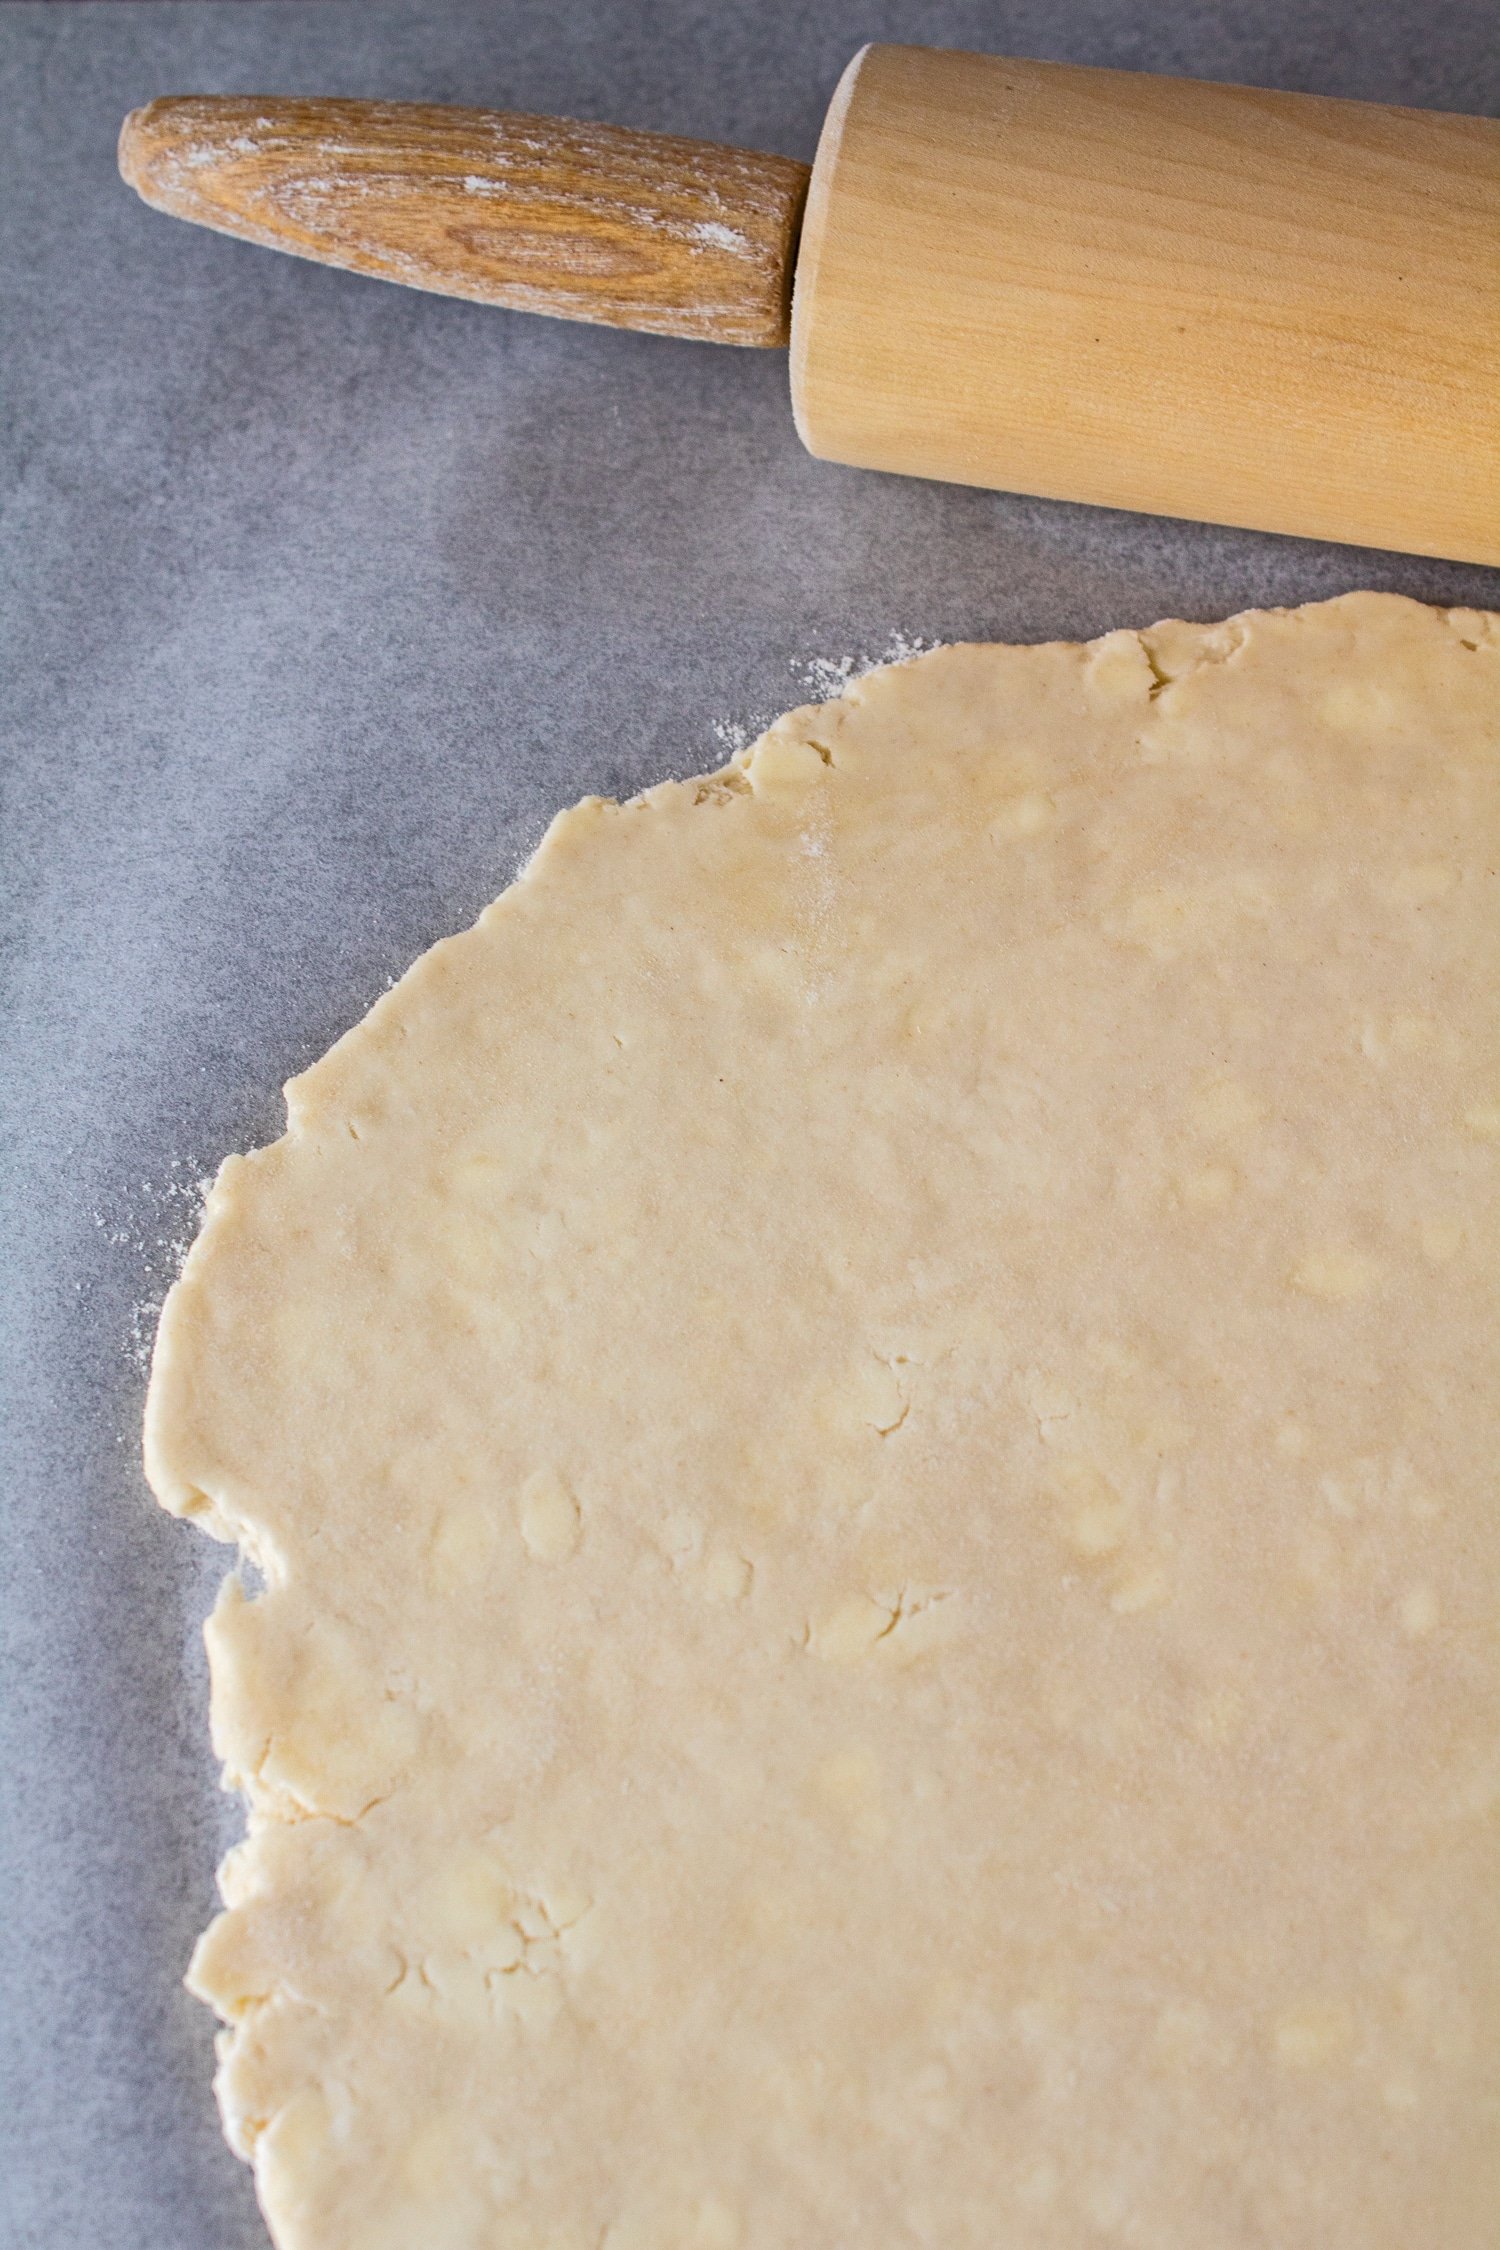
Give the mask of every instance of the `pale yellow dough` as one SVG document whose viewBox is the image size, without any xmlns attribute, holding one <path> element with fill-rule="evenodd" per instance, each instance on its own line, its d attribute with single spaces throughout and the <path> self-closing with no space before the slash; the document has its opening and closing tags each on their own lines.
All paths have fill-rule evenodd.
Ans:
<svg viewBox="0 0 1500 2250">
<path fill-rule="evenodd" d="M 1484 2250 L 1500 2240 L 1500 912 L 1500 618 L 1359 594 L 1310 609 L 1035 648 L 951 647 L 782 720 L 720 775 L 562 814 L 521 879 L 466 933 L 434 948 L 289 1094 L 287 1137 L 224 1168 L 160 1330 L 148 1409 L 148 1468 L 162 1503 L 245 1545 L 265 1590 L 228 1585 L 209 1627 L 215 1744 L 251 1812 L 191 1982 L 223 2015 L 221 2106 L 282 2250 Z"/>
</svg>

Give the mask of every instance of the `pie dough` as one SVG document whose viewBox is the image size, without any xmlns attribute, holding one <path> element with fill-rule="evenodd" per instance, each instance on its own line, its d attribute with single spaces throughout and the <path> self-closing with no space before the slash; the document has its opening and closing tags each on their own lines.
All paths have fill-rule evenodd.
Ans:
<svg viewBox="0 0 1500 2250">
<path fill-rule="evenodd" d="M 161 1502 L 245 1550 L 209 1625 L 215 1746 L 250 1815 L 190 1982 L 222 2015 L 220 2104 L 282 2250 L 1488 2250 L 1500 2223 L 1500 1578 L 1497 1162 L 1500 1158 L 1500 618 L 1361 593 L 1315 607 L 1039 647 L 954 646 L 861 679 L 835 702 L 791 713 L 717 775 L 563 813 L 520 879 L 464 934 L 437 946 L 289 1092 L 286 1138 L 225 1164 L 160 1328 L 147 1415 L 148 1473 Z"/>
</svg>

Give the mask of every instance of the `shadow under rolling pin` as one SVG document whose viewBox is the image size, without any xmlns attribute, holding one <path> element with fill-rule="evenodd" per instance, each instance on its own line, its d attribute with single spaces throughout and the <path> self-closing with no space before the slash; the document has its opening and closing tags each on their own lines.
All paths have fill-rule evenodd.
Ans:
<svg viewBox="0 0 1500 2250">
<path fill-rule="evenodd" d="M 1170 78 L 909 47 L 870 46 L 854 58 L 835 92 L 813 164 L 622 128 L 456 108 L 301 98 L 171 97 L 131 113 L 120 136 L 122 174 L 155 207 L 258 243 L 411 286 L 535 312 L 723 343 L 790 347 L 792 412 L 808 450 L 831 461 L 1025 493 L 1500 565 L 1500 121 Z"/>
</svg>

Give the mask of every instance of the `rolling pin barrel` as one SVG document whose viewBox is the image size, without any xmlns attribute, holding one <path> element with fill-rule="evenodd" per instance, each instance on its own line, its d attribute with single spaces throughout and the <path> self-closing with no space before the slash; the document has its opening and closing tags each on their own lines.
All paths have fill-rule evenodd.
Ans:
<svg viewBox="0 0 1500 2250">
<path fill-rule="evenodd" d="M 1132 74 L 910 48 L 871 47 L 851 64 L 828 112 L 809 193 L 792 310 L 792 385 L 798 429 L 813 454 L 850 464 L 1131 509 L 1500 564 L 1500 121 Z"/>
</svg>

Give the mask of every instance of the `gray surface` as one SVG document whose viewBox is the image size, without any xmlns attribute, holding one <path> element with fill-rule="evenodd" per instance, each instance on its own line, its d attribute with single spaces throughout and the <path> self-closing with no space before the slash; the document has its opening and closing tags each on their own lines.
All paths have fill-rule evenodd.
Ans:
<svg viewBox="0 0 1500 2250">
<path fill-rule="evenodd" d="M 1182 71 L 1456 108 L 1500 107 L 1500 20 L 1491 0 L 1299 0 L 1232 11 L 1170 0 L 1014 5 L 912 0 L 747 5 L 273 6 L 0 7 L 4 585 L 0 704 L 8 785 L 0 894 L 10 1037 L 0 1069 L 6 1227 L 0 1859 L 0 2240 L 8 2250 L 226 2250 L 263 2241 L 248 2180 L 220 2145 L 208 2098 L 209 2024 L 178 1986 L 234 1810 L 213 1790 L 196 1629 L 224 1557 L 150 1506 L 137 1465 L 142 1335 L 192 1211 L 192 1184 L 224 1154 L 278 1129 L 278 1083 L 319 1053 L 428 942 L 474 917 L 561 802 L 717 762 L 714 721 L 747 721 L 801 699 L 795 661 L 884 648 L 891 635 L 1033 637 L 1322 596 L 1360 583 L 1500 607 L 1500 574 L 1077 510 L 846 472 L 810 462 L 795 443 L 779 358 L 619 336 L 422 298 L 272 257 L 149 214 L 115 182 L 112 143 L 124 109 L 165 90 L 326 91 L 573 111 L 808 155 L 836 71 L 862 37 L 901 37 Z"/>
</svg>

